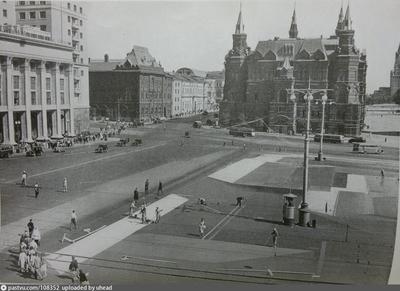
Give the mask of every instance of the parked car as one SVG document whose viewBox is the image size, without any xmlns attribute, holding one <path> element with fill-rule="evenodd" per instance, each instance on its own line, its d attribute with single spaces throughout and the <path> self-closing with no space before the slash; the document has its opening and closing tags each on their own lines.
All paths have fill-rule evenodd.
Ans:
<svg viewBox="0 0 400 291">
<path fill-rule="evenodd" d="M 0 145 L 0 158 L 9 158 L 13 153 L 13 147 L 10 145 Z"/>
<path fill-rule="evenodd" d="M 129 143 L 129 140 L 130 142 L 129 138 L 121 138 L 119 142 L 118 141 L 117 146 L 122 146 L 120 147 L 125 146 Z"/>
<path fill-rule="evenodd" d="M 97 148 L 95 150 L 96 153 L 100 153 L 107 152 L 108 150 L 108 146 L 105 144 L 99 144 Z"/>
<path fill-rule="evenodd" d="M 201 128 L 202 126 L 202 122 L 200 121 L 195 121 L 193 124 L 193 128 Z"/>
<path fill-rule="evenodd" d="M 354 137 L 349 139 L 349 143 L 362 143 L 366 142 L 366 141 L 365 137 L 359 136 L 358 137 Z"/>
<path fill-rule="evenodd" d="M 142 139 L 136 139 L 132 142 L 132 146 L 138 146 L 142 144 Z"/>
</svg>

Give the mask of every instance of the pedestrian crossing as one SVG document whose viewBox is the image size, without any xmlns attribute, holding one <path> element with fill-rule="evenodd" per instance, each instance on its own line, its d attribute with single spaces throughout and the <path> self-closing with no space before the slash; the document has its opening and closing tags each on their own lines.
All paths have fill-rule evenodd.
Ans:
<svg viewBox="0 0 400 291">
<path fill-rule="evenodd" d="M 51 268 L 56 270 L 60 275 L 68 270 L 69 264 L 71 260 L 71 256 L 76 256 L 78 263 L 84 262 L 87 258 L 95 256 L 131 235 L 148 225 L 140 222 L 141 219 L 126 217 L 98 231 L 91 235 L 55 252 L 46 257 Z M 155 218 L 155 211 L 156 207 L 162 210 L 160 215 L 163 216 L 186 202 L 188 199 L 176 194 L 171 194 L 151 204 L 146 207 L 147 218 L 154 222 Z M 140 210 L 133 213 L 140 217 Z"/>
</svg>

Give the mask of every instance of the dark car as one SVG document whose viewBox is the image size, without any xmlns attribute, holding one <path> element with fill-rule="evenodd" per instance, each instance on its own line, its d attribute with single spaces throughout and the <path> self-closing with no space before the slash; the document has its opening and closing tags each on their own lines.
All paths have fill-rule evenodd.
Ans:
<svg viewBox="0 0 400 291">
<path fill-rule="evenodd" d="M 10 145 L 0 145 L 0 158 L 7 158 L 11 155 L 13 154 L 13 147 Z"/>
<path fill-rule="evenodd" d="M 350 139 L 349 138 L 349 143 L 362 143 L 366 142 L 366 139 L 364 137 L 360 136 L 358 137 L 354 137 Z"/>
<path fill-rule="evenodd" d="M 108 146 L 105 144 L 99 144 L 95 151 L 96 153 L 100 153 L 107 152 L 108 150 Z"/>
</svg>

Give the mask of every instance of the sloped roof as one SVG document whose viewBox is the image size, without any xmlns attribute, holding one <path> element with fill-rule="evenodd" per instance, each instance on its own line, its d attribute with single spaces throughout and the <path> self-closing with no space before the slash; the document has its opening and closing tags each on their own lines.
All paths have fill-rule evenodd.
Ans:
<svg viewBox="0 0 400 291">
<path fill-rule="evenodd" d="M 222 71 L 211 71 L 207 73 L 206 78 L 207 79 L 224 79 L 225 75 L 225 71 L 224 70 Z"/>
<path fill-rule="evenodd" d="M 256 49 L 253 53 L 259 52 L 263 58 L 270 50 L 277 56 L 276 60 L 283 61 L 288 54 L 288 47 L 292 48 L 293 52 L 289 55 L 291 60 L 295 59 L 300 52 L 305 51 L 311 55 L 319 50 L 326 56 L 324 41 L 327 39 L 318 38 L 313 39 L 277 39 L 264 41 L 260 41 L 257 45 Z"/>
<path fill-rule="evenodd" d="M 131 64 L 133 66 L 146 66 L 157 67 L 161 67 L 157 62 L 155 58 L 150 54 L 148 49 L 146 47 L 138 46 L 133 46 L 133 48 L 131 52 L 127 53 L 126 57 L 121 64 L 122 65 L 128 60 Z"/>
<path fill-rule="evenodd" d="M 104 60 L 91 60 L 89 64 L 89 71 L 111 71 L 115 69 L 115 67 L 123 60 L 109 60 L 108 62 L 104 62 Z"/>
</svg>

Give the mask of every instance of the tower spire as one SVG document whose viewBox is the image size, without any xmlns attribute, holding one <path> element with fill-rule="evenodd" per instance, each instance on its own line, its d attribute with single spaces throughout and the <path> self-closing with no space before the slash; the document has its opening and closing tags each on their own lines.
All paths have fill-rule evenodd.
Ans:
<svg viewBox="0 0 400 291">
<path fill-rule="evenodd" d="M 338 18 L 338 20 L 335 32 L 337 36 L 338 36 L 341 30 L 343 30 L 343 1 L 342 1 L 340 10 Z"/>
<path fill-rule="evenodd" d="M 291 24 L 289 32 L 289 38 L 297 38 L 298 33 L 296 17 L 296 11 L 294 7 L 292 18 Z"/>
<path fill-rule="evenodd" d="M 348 3 L 345 15 L 343 22 L 343 29 L 346 30 L 352 30 L 352 22 L 350 16 L 350 2 L 348 2 Z"/>
<path fill-rule="evenodd" d="M 240 34 L 244 33 L 244 25 L 242 21 L 242 4 L 240 1 L 240 10 L 237 23 L 236 25 L 235 34 Z"/>
</svg>

